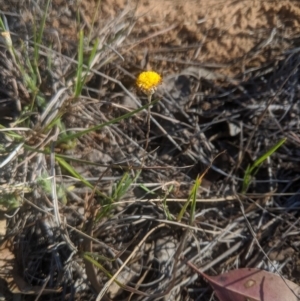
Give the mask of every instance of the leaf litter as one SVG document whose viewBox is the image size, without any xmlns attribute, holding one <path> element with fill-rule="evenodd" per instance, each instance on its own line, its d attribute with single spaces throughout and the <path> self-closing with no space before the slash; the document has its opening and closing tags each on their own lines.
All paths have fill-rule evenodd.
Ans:
<svg viewBox="0 0 300 301">
<path fill-rule="evenodd" d="M 16 108 L 26 108 L 31 93 L 21 80 L 22 75 L 4 47 L 1 52 L 2 76 L 0 81 L 5 101 L 1 102 L 1 118 L 10 131 L 14 128 L 14 136 L 1 134 L 1 160 L 9 162 L 1 170 L 1 191 L 23 204 L 17 212 L 9 212 L 7 237 L 19 267 L 19 273 L 29 287 L 40 287 L 37 296 L 21 296 L 25 300 L 35 300 L 43 290 L 56 290 L 60 292 L 42 296 L 43 300 L 109 300 L 210 300 L 212 292 L 181 259 L 181 255 L 208 273 L 214 275 L 233 270 L 239 275 L 240 268 L 257 268 L 277 273 L 295 283 L 299 280 L 298 181 L 299 61 L 298 57 L 299 7 L 296 1 L 265 2 L 255 1 L 212 1 L 196 6 L 194 1 L 165 1 L 141 2 L 129 9 L 123 1 L 104 2 L 93 24 L 97 3 L 84 1 L 77 6 L 55 0 L 50 7 L 40 60 L 41 87 L 45 102 L 29 117 L 30 132 L 13 123 L 20 113 Z M 76 132 L 107 122 L 147 103 L 147 98 L 134 89 L 135 77 L 146 68 L 162 73 L 164 82 L 153 97 L 160 100 L 151 110 L 151 124 L 146 158 L 144 147 L 147 136 L 147 110 L 142 110 L 134 116 L 82 136 L 68 144 L 63 133 Z M 13 42 L 19 52 L 31 35 L 33 21 L 42 19 L 44 3 L 11 1 L 10 7 L 4 3 L 1 7 L 11 30 Z M 86 37 L 99 38 L 103 47 L 97 54 L 79 97 L 74 100 L 72 88 L 76 72 L 78 12 Z M 283 138 L 288 140 L 263 163 L 245 194 L 240 194 L 246 169 Z M 202 174 L 212 164 L 197 193 L 195 212 L 183 209 L 197 176 Z M 110 197 L 124 184 L 124 170 L 131 176 L 131 185 L 126 193 L 116 196 L 119 202 L 109 203 Z M 63 112 L 62 124 L 45 133 L 39 130 L 55 123 L 58 112 Z M 16 140 L 26 136 L 26 148 L 17 149 Z M 59 131 L 61 144 L 51 149 L 46 148 L 56 140 Z M 41 179 L 53 183 L 47 192 L 40 183 Z M 184 212 L 181 222 L 177 221 L 179 212 Z M 61 156 L 54 165 L 53 156 Z M 86 258 L 95 263 L 86 266 Z M 46 57 L 51 57 L 50 71 Z M 61 199 L 58 191 L 65 192 Z"/>
<path fill-rule="evenodd" d="M 296 284 L 273 273 L 271 273 L 263 270 L 247 268 L 249 269 L 236 269 L 222 274 L 218 276 L 209 276 L 195 268 L 194 266 L 190 266 L 193 268 L 210 283 L 220 301 L 232 301 L 230 300 L 242 301 L 246 299 L 256 301 L 278 301 L 299 300 L 300 291 L 300 287 Z"/>
</svg>

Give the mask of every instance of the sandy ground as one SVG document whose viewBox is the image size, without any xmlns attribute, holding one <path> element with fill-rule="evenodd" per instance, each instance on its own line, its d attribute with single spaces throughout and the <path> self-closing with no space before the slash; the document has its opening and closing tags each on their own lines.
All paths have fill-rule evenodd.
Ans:
<svg viewBox="0 0 300 301">
<path fill-rule="evenodd" d="M 167 59 L 171 63 L 176 61 L 176 66 L 180 65 L 205 64 L 214 67 L 224 67 L 224 72 L 236 74 L 248 68 L 259 67 L 280 55 L 285 49 L 299 46 L 298 37 L 300 33 L 300 2 L 293 0 L 268 1 L 256 0 L 162 0 L 101 0 L 101 13 L 95 15 L 99 1 L 83 0 L 79 2 L 80 18 L 86 22 L 88 28 L 93 22 L 97 26 L 109 18 L 113 19 L 125 8 L 135 8 L 136 25 L 128 39 L 137 43 L 133 50 L 138 60 L 142 60 L 146 48 L 149 52 L 152 67 L 157 65 L 161 68 L 165 68 Z M 63 48 L 68 48 L 77 38 L 76 11 L 78 6 L 72 6 L 61 0 L 52 0 L 49 27 L 47 28 L 57 30 Z M 14 10 L 22 7 L 22 3 L 14 0 L 8 2 L 1 0 L 0 3 L 3 10 Z M 26 10 L 22 10 L 25 22 L 29 22 L 32 17 L 28 15 Z M 117 50 L 121 53 L 125 51 L 122 49 Z"/>
<path fill-rule="evenodd" d="M 284 49 L 290 47 L 290 40 L 298 37 L 300 30 L 299 24 L 300 16 L 300 1 L 276 1 L 242 0 L 238 1 L 228 0 L 214 0 L 210 1 L 202 0 L 180 0 L 176 1 L 168 0 L 150 0 L 133 1 L 115 0 L 113 1 L 103 1 L 103 14 L 112 16 L 127 5 L 136 6 L 137 25 L 134 30 L 134 34 L 141 39 L 146 39 L 147 42 L 142 44 L 142 48 L 147 47 L 152 54 L 152 61 L 161 61 L 166 55 L 167 47 L 171 55 L 176 49 L 182 47 L 186 50 L 186 47 L 190 47 L 189 56 L 185 51 L 179 57 L 176 53 L 176 61 L 183 64 L 195 62 L 209 64 L 225 64 L 228 73 L 228 65 L 232 66 L 231 71 L 238 72 L 241 66 L 241 60 L 247 67 L 258 67 L 276 57 Z"/>
</svg>

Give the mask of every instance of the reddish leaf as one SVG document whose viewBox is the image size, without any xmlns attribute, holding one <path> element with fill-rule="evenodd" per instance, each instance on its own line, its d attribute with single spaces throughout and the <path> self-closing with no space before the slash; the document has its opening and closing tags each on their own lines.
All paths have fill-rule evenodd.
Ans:
<svg viewBox="0 0 300 301">
<path fill-rule="evenodd" d="M 300 287 L 296 284 L 286 279 L 283 280 L 281 277 L 276 274 L 262 270 L 251 268 L 245 268 L 241 269 L 237 269 L 217 276 L 209 276 L 202 272 L 196 269 L 211 285 L 220 301 L 295 301 L 300 300 Z M 196 268 L 189 263 L 189 264 L 194 270 Z"/>
</svg>

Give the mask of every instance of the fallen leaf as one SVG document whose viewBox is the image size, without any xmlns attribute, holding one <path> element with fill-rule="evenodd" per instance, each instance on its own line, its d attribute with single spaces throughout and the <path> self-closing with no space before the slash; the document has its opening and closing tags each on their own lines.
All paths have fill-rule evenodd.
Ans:
<svg viewBox="0 0 300 301">
<path fill-rule="evenodd" d="M 221 301 L 296 301 L 300 300 L 300 287 L 294 283 L 273 273 L 258 269 L 252 268 L 245 268 L 233 270 L 217 276 L 209 276 L 199 270 L 194 266 L 189 263 L 188 264 L 208 281 L 213 288 L 217 297 Z"/>
</svg>

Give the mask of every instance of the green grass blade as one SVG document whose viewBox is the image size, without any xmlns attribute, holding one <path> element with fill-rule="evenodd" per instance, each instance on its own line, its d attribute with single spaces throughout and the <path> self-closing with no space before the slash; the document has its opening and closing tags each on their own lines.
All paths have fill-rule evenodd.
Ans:
<svg viewBox="0 0 300 301">
<path fill-rule="evenodd" d="M 49 8 L 51 0 L 48 0 L 46 4 L 46 7 L 44 11 L 43 17 L 40 23 L 38 35 L 37 36 L 34 45 L 34 59 L 37 67 L 37 65 L 39 54 L 39 45 L 41 45 L 43 35 L 46 21 L 47 15 Z"/>
<path fill-rule="evenodd" d="M 277 151 L 278 147 L 279 148 L 285 143 L 286 139 L 287 138 L 283 138 L 274 146 L 264 154 L 255 161 L 251 168 L 251 172 L 252 171 L 256 168 L 260 166 L 267 158 Z"/>
<path fill-rule="evenodd" d="M 95 259 L 108 262 L 114 262 L 117 261 L 113 258 L 110 258 L 106 256 L 98 254 L 99 253 L 85 252 L 84 251 L 84 255 L 86 255 L 93 259 Z"/>
<path fill-rule="evenodd" d="M 89 34 L 88 38 L 88 42 L 92 41 L 91 40 L 92 35 L 93 31 L 91 30 L 95 27 L 94 26 L 97 16 L 97 12 L 99 12 L 100 4 L 101 6 L 101 0 L 98 0 L 97 3 L 97 4 L 94 15 L 93 16 L 90 28 L 91 28 Z"/>
<path fill-rule="evenodd" d="M 99 42 L 98 38 L 95 42 L 91 52 L 89 58 L 87 66 L 87 69 L 84 73 L 83 70 L 84 63 L 83 60 L 83 38 L 80 44 L 80 46 L 82 50 L 79 51 L 79 58 L 80 56 L 78 70 L 76 71 L 80 71 L 77 75 L 77 79 L 76 84 L 78 84 L 77 91 L 75 91 L 75 97 L 78 97 L 81 93 L 85 82 L 91 68 L 91 66 L 96 55 L 99 43 Z"/>
<path fill-rule="evenodd" d="M 99 39 L 96 39 L 96 40 L 92 49 L 91 53 L 89 57 L 88 66 L 88 71 L 90 71 L 91 66 L 96 55 L 98 49 L 99 43 L 100 42 Z"/>
<path fill-rule="evenodd" d="M 140 173 L 139 171 L 138 175 L 134 178 L 132 179 L 129 174 L 130 173 L 126 172 L 121 179 L 117 184 L 113 190 L 112 195 L 112 197 L 111 197 L 115 202 L 121 199 L 126 193 L 131 185 L 138 177 Z"/>
<path fill-rule="evenodd" d="M 168 220 L 172 221 L 173 219 L 173 218 L 168 207 L 167 202 L 167 198 L 169 194 L 170 194 L 174 187 L 172 186 L 174 185 L 171 185 L 166 192 L 162 201 L 163 207 L 163 209 L 167 218 L 167 220 Z"/>
<path fill-rule="evenodd" d="M 187 209 L 188 206 L 191 205 L 190 218 L 190 225 L 194 222 L 196 206 L 197 194 L 198 189 L 200 186 L 202 179 L 203 175 L 201 176 L 196 178 L 196 180 L 189 195 L 188 199 L 182 208 L 177 218 L 177 221 L 181 221 L 182 218 Z"/>
<path fill-rule="evenodd" d="M 19 142 L 24 141 L 24 137 L 14 132 L 13 128 L 12 128 L 8 130 L 7 128 L 0 124 L 0 129 L 5 129 L 8 131 L 0 131 L 1 132 L 6 135 L 14 139 Z"/>
<path fill-rule="evenodd" d="M 139 187 L 147 193 L 151 195 L 155 195 L 155 192 L 152 190 L 151 190 L 145 186 L 145 185 L 141 183 L 140 185 L 139 183 Z"/>
<path fill-rule="evenodd" d="M 34 82 L 34 84 L 30 84 L 36 87 L 38 82 L 39 83 L 40 83 L 41 79 L 39 72 L 39 61 L 38 63 L 39 57 L 40 45 L 42 44 L 42 40 L 44 32 L 46 21 L 47 16 L 51 0 L 46 1 L 46 5 L 42 19 L 40 22 L 35 22 L 34 25 L 34 54 L 33 61 L 34 73 L 33 71 L 30 77 L 31 77 L 32 82 Z M 37 32 L 36 24 L 39 24 L 39 29 L 37 34 Z M 33 92 L 36 89 L 32 88 Z M 37 91 L 34 92 L 37 93 Z"/>
<path fill-rule="evenodd" d="M 57 141 L 57 145 L 58 144 L 81 137 L 82 136 L 93 131 L 99 130 L 105 127 L 116 123 L 124 119 L 131 117 L 137 113 L 153 105 L 159 101 L 159 99 L 156 100 L 141 107 L 131 112 L 125 114 L 119 117 L 112 120 L 93 127 L 91 127 L 83 131 L 62 138 Z"/>
<path fill-rule="evenodd" d="M 80 30 L 79 35 L 78 54 L 78 63 L 77 68 L 76 81 L 74 97 L 78 97 L 81 93 L 83 85 L 82 73 L 83 69 L 83 61 L 84 43 L 84 35 L 83 30 Z"/>
<path fill-rule="evenodd" d="M 197 197 L 197 192 L 201 184 L 202 180 L 202 178 L 198 176 L 193 187 L 191 194 L 191 200 L 190 217 L 190 225 L 193 225 L 195 218 L 196 205 Z"/>
<path fill-rule="evenodd" d="M 92 184 L 85 180 L 74 168 L 63 159 L 59 157 L 55 156 L 56 161 L 67 171 L 71 174 L 71 175 L 79 180 L 88 187 L 92 188 L 92 189 L 94 188 Z"/>
<path fill-rule="evenodd" d="M 180 222 L 182 220 L 183 216 L 186 211 L 189 204 L 190 204 L 191 194 L 190 194 L 187 200 L 183 206 L 180 212 L 177 217 L 177 221 Z"/>
<path fill-rule="evenodd" d="M 83 256 L 85 260 L 89 261 L 91 263 L 96 267 L 102 271 L 104 273 L 110 278 L 112 278 L 112 274 L 109 273 L 99 262 L 94 259 L 89 255 L 88 254 L 84 254 Z"/>
<path fill-rule="evenodd" d="M 247 190 L 249 186 L 251 181 L 251 177 L 250 166 L 247 166 L 247 168 L 245 172 L 244 179 L 243 177 L 242 193 L 245 193 Z"/>
<path fill-rule="evenodd" d="M 192 204 L 191 205 L 190 218 L 190 225 L 192 225 L 194 223 L 196 207 L 197 199 L 197 192 L 202 182 L 202 180 L 205 175 L 208 171 L 211 166 L 211 163 L 202 174 L 197 176 L 196 180 L 192 188 L 191 193 L 190 193 L 187 201 L 184 205 L 179 214 L 177 217 L 177 221 L 181 221 L 182 218 L 187 209 L 188 205 Z"/>
<path fill-rule="evenodd" d="M 258 169 L 261 165 L 267 158 L 273 154 L 285 143 L 286 139 L 287 138 L 283 138 L 275 145 L 264 154 L 257 159 L 251 166 L 248 166 L 245 172 L 242 188 L 242 193 L 245 193 L 248 189 L 251 182 L 252 177 L 258 170 Z"/>
<path fill-rule="evenodd" d="M 81 181 L 84 184 L 88 187 L 92 189 L 94 189 L 94 186 L 89 182 L 82 177 L 74 168 L 63 159 L 57 156 L 55 156 L 56 161 L 67 171 L 74 177 Z M 107 200 L 111 202 L 112 202 L 111 198 L 102 193 L 98 190 L 97 190 L 94 192 L 102 197 Z"/>
<path fill-rule="evenodd" d="M 113 275 L 106 270 L 99 262 L 95 260 L 90 256 L 86 253 L 84 253 L 83 258 L 91 263 L 100 270 L 104 273 L 110 278 L 114 277 L 113 276 Z M 117 280 L 115 278 L 114 282 L 118 284 L 120 287 L 125 288 L 125 286 Z"/>
<path fill-rule="evenodd" d="M 0 28 L 4 31 L 6 31 L 7 30 L 3 21 L 1 17 L 0 18 Z"/>
</svg>

